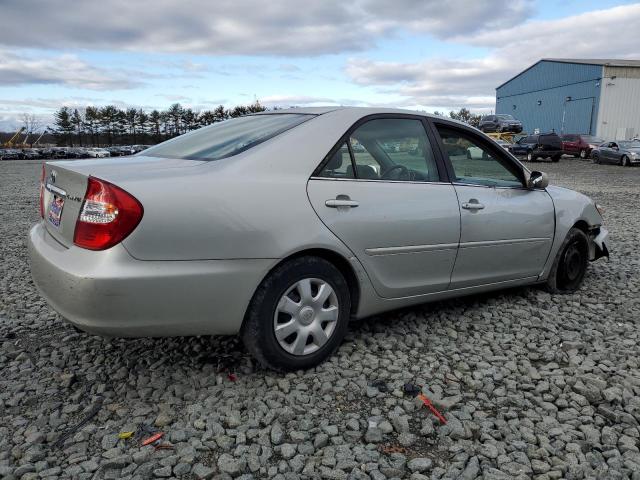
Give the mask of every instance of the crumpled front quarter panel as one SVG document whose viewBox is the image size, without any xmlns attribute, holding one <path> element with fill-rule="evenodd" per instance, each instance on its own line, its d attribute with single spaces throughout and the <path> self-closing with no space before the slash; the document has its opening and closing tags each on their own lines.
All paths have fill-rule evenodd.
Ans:
<svg viewBox="0 0 640 480">
<path fill-rule="evenodd" d="M 548 277 L 551 267 L 561 245 L 569 231 L 577 222 L 582 221 L 586 223 L 590 228 L 602 225 L 602 218 L 596 209 L 593 201 L 585 195 L 575 191 L 561 187 L 555 186 L 550 186 L 546 189 L 552 199 L 554 204 L 556 225 L 553 246 L 540 278 L 542 281 Z"/>
</svg>

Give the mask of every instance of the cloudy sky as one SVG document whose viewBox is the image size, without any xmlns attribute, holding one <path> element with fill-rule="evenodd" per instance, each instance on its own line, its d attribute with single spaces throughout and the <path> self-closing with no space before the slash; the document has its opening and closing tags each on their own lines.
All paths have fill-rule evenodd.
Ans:
<svg viewBox="0 0 640 480">
<path fill-rule="evenodd" d="M 34 113 L 46 120 L 59 105 L 77 106 L 113 104 L 146 108 L 165 108 L 175 101 L 202 111 L 222 103 L 228 106 L 257 100 L 268 106 L 344 104 L 348 105 L 394 106 L 431 111 L 467 107 L 482 113 L 493 109 L 495 87 L 539 59 L 548 57 L 603 58 L 640 58 L 640 3 L 611 0 L 392 0 L 270 0 L 169 0 L 135 1 L 3 0 L 0 17 L 0 131 L 19 125 L 22 113 Z"/>
</svg>

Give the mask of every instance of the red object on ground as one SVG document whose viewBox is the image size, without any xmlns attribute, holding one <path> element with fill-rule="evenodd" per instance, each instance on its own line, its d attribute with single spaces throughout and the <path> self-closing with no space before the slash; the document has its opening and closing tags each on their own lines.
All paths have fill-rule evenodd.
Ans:
<svg viewBox="0 0 640 480">
<path fill-rule="evenodd" d="M 151 444 L 158 440 L 164 436 L 164 432 L 159 432 L 147 438 L 142 441 L 141 445 L 144 446 Z"/>
<path fill-rule="evenodd" d="M 232 373 L 228 373 L 228 375 L 227 376 L 230 381 L 234 382 L 238 379 L 237 378 L 236 374 Z"/>
<path fill-rule="evenodd" d="M 421 392 L 418 396 L 431 412 L 437 417 L 441 424 L 445 424 L 448 422 L 447 421 L 443 415 L 439 412 L 428 398 L 422 393 Z"/>
</svg>

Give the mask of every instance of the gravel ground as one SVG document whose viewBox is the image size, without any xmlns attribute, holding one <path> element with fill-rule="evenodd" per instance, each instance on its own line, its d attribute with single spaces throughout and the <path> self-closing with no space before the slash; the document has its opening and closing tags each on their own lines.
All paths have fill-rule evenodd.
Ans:
<svg viewBox="0 0 640 480">
<path fill-rule="evenodd" d="M 284 375 L 258 369 L 234 338 L 107 339 L 80 333 L 62 322 L 37 293 L 29 275 L 25 237 L 28 227 L 37 220 L 37 181 L 40 162 L 0 162 L 0 478 L 179 478 L 440 479 L 640 479 L 640 333 L 639 229 L 640 171 L 565 159 L 558 164 L 535 165 L 548 172 L 553 182 L 583 191 L 606 207 L 612 258 L 592 264 L 583 288 L 575 295 L 551 296 L 537 288 L 521 288 L 398 311 L 354 324 L 344 344 L 330 361 L 314 370 Z M 120 440 L 117 433 L 144 429 L 165 431 L 164 442 L 174 448 L 139 447 L 143 434 Z M 418 400 L 403 392 L 405 382 L 418 384 L 448 420 L 445 426 Z"/>
</svg>

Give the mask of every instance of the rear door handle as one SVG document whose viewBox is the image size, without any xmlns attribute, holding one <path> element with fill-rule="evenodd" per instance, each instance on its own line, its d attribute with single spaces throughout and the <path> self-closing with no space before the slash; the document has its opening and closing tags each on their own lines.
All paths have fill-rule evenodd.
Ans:
<svg viewBox="0 0 640 480">
<path fill-rule="evenodd" d="M 338 198 L 326 200 L 325 205 L 330 208 L 337 208 L 341 207 L 354 208 L 359 206 L 359 202 L 353 200 L 347 199 Z"/>
<path fill-rule="evenodd" d="M 463 209 L 472 210 L 480 210 L 485 208 L 486 207 L 482 204 L 476 201 L 472 201 L 468 202 L 465 202 L 461 205 Z"/>
</svg>

